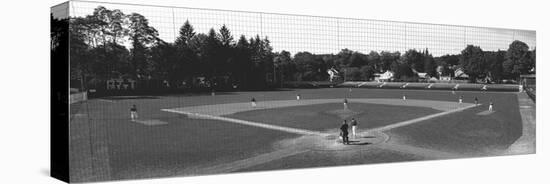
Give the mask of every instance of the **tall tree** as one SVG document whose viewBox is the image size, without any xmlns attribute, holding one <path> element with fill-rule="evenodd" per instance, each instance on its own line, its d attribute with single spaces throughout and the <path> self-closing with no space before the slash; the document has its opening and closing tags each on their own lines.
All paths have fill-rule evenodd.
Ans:
<svg viewBox="0 0 550 184">
<path fill-rule="evenodd" d="M 428 51 L 428 49 L 426 49 L 423 56 L 424 67 L 423 71 L 426 73 L 430 76 L 435 76 L 436 74 L 436 70 L 437 66 L 435 61 L 433 57 Z"/>
<path fill-rule="evenodd" d="M 404 53 L 402 57 L 402 61 L 406 64 L 410 66 L 410 67 L 418 72 L 423 72 L 424 70 L 424 62 L 422 58 L 422 53 L 421 53 L 414 49 L 410 49 Z"/>
<path fill-rule="evenodd" d="M 232 70 L 236 77 L 237 83 L 243 88 L 247 89 L 251 88 L 250 82 L 252 77 L 251 75 L 253 70 L 254 65 L 251 60 L 251 54 L 252 54 L 251 50 L 250 45 L 247 39 L 244 35 L 241 35 L 238 40 L 235 49 L 235 62 L 234 67 Z"/>
<path fill-rule="evenodd" d="M 274 63 L 278 71 L 279 81 L 285 81 L 292 80 L 292 76 L 295 71 L 294 72 L 295 67 L 293 61 L 292 63 L 291 53 L 287 51 L 284 50 L 280 52 L 275 54 L 274 59 Z"/>
<path fill-rule="evenodd" d="M 150 59 L 150 49 L 151 45 L 155 43 L 159 40 L 158 35 L 158 31 L 154 28 L 150 26 L 148 20 L 142 15 L 135 13 L 128 15 L 127 17 L 129 21 L 128 32 L 132 45 L 131 54 L 131 63 L 134 69 L 133 71 L 134 77 L 138 78 L 142 78 L 149 75 L 153 72 L 153 65 Z"/>
<path fill-rule="evenodd" d="M 516 40 L 510 44 L 506 54 L 506 59 L 503 64 L 504 72 L 511 78 L 517 79 L 519 75 L 528 73 L 532 66 L 531 61 L 529 54 L 529 49 L 528 45 L 523 42 Z"/>
<path fill-rule="evenodd" d="M 484 54 L 482 49 L 478 46 L 471 45 L 467 45 L 465 49 L 461 51 L 460 64 L 460 65 L 465 73 L 469 76 L 469 78 L 473 83 L 477 79 L 481 77 L 485 77 L 486 66 L 484 60 Z"/>
<path fill-rule="evenodd" d="M 190 21 L 186 20 L 183 26 L 180 27 L 178 36 L 175 41 L 174 43 L 178 46 L 181 47 L 186 47 L 189 43 L 190 41 L 195 35 L 196 34 L 193 27 L 189 22 Z"/>
<path fill-rule="evenodd" d="M 391 69 L 392 64 L 398 60 L 399 60 L 401 54 L 399 52 L 391 53 L 393 52 L 382 51 L 380 54 L 380 58 L 381 66 L 378 71 L 380 72 L 384 72 L 388 70 L 396 71 Z"/>
<path fill-rule="evenodd" d="M 499 51 L 501 50 L 494 52 L 485 52 L 484 56 L 487 67 L 487 75 L 491 81 L 496 82 L 500 81 L 503 77 L 503 64 L 506 51 Z"/>
</svg>

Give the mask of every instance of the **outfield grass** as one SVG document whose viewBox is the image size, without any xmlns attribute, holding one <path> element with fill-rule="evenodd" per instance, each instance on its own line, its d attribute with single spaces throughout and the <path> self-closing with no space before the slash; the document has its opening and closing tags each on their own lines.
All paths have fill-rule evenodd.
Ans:
<svg viewBox="0 0 550 184">
<path fill-rule="evenodd" d="M 426 148 L 441 150 L 449 152 L 462 153 L 467 155 L 486 156 L 494 155 L 499 150 L 504 150 L 522 135 L 522 121 L 519 112 L 517 99 L 515 94 L 491 94 L 484 97 L 490 97 L 495 103 L 495 113 L 479 113 L 488 110 L 486 105 L 467 110 L 465 112 L 452 114 L 442 117 L 428 120 L 413 126 L 407 126 L 394 129 L 390 131 L 396 141 L 398 138 L 400 142 Z"/>
</svg>

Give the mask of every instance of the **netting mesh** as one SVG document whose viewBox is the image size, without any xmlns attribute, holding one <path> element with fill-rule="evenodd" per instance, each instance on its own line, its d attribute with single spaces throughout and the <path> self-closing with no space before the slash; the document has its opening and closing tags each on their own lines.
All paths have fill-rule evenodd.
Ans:
<svg viewBox="0 0 550 184">
<path fill-rule="evenodd" d="M 402 53 L 409 49 L 415 49 L 420 50 L 428 48 L 435 57 L 447 54 L 458 54 L 468 44 L 479 46 L 486 51 L 506 50 L 512 41 L 519 40 L 526 43 L 533 50 L 536 46 L 536 36 L 535 31 L 493 28 L 460 26 L 374 20 L 311 16 L 266 13 L 202 9 L 178 7 L 173 7 L 104 3 L 80 1 L 72 1 L 69 6 L 70 17 L 79 17 L 89 15 L 99 6 L 103 6 L 109 9 L 118 9 L 126 13 L 138 13 L 143 15 L 149 20 L 150 24 L 158 30 L 160 38 L 167 42 L 173 42 L 177 36 L 179 28 L 185 21 L 189 21 L 198 33 L 207 33 L 210 28 L 218 29 L 224 24 L 236 35 L 268 37 L 275 51 L 285 50 L 294 53 L 305 51 L 318 54 L 336 53 L 344 48 L 365 53 L 372 51 L 398 51 Z"/>
</svg>

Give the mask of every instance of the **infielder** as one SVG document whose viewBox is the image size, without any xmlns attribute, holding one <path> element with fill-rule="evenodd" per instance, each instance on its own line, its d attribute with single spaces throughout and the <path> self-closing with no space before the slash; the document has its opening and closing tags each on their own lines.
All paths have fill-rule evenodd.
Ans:
<svg viewBox="0 0 550 184">
<path fill-rule="evenodd" d="M 358 125 L 357 121 L 353 118 L 351 119 L 352 133 L 354 140 L 356 137 L 356 133 Z"/>
</svg>

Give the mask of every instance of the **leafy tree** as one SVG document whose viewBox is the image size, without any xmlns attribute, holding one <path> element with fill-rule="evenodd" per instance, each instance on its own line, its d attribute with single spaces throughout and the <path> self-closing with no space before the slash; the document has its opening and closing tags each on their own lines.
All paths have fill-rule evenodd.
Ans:
<svg viewBox="0 0 550 184">
<path fill-rule="evenodd" d="M 419 72 L 423 72 L 424 70 L 424 62 L 422 57 L 423 57 L 422 53 L 421 53 L 414 49 L 410 49 L 404 53 L 401 59 L 404 63 L 408 65 L 413 69 Z"/>
<path fill-rule="evenodd" d="M 531 62 L 532 61 L 529 54 L 529 49 L 528 45 L 523 42 L 516 40 L 510 44 L 506 54 L 504 63 L 503 64 L 504 71 L 509 77 L 514 79 L 518 78 L 522 74 L 527 74 L 533 65 Z"/>
<path fill-rule="evenodd" d="M 465 48 L 465 49 L 461 51 L 460 64 L 464 71 L 469 77 L 469 78 L 473 83 L 477 79 L 481 77 L 485 77 L 486 65 L 485 66 L 484 55 L 483 51 L 479 46 L 469 45 Z"/>
<path fill-rule="evenodd" d="M 294 63 L 296 63 L 297 70 L 298 74 L 298 76 L 296 77 L 298 81 L 304 80 L 305 81 L 310 81 L 314 80 L 318 69 L 318 65 L 315 61 L 314 55 L 308 52 L 299 52 L 294 55 Z"/>
<path fill-rule="evenodd" d="M 350 58 L 349 59 L 349 67 L 357 67 L 359 68 L 363 66 L 368 64 L 368 61 L 367 56 L 359 52 L 353 52 Z"/>
<path fill-rule="evenodd" d="M 295 66 L 292 60 L 290 52 L 284 50 L 279 53 L 276 53 L 274 57 L 274 63 L 276 67 L 279 71 L 279 80 L 286 81 L 293 80 L 292 75 L 296 72 L 295 70 Z"/>
<path fill-rule="evenodd" d="M 437 65 L 432 55 L 430 54 L 429 53 L 427 49 L 426 50 L 423 56 L 424 67 L 423 71 L 429 75 L 430 76 L 434 76 L 436 75 L 436 71 Z"/>
<path fill-rule="evenodd" d="M 502 80 L 503 78 L 503 67 L 502 65 L 504 61 L 504 57 L 506 53 L 505 51 L 499 51 L 501 50 L 494 52 L 491 51 L 487 52 L 487 50 L 484 54 L 484 60 L 486 63 L 486 67 L 487 67 L 485 72 L 491 81 L 487 81 L 489 82 L 493 81 L 493 82 Z"/>
<path fill-rule="evenodd" d="M 344 68 L 346 81 L 358 81 L 362 80 L 362 73 L 360 69 L 356 67 L 347 67 L 349 68 Z"/>
<path fill-rule="evenodd" d="M 151 75 L 154 69 L 154 66 L 150 59 L 150 45 L 156 43 L 159 39 L 157 30 L 149 25 L 148 21 L 145 17 L 137 13 L 133 13 L 128 15 L 129 23 L 128 30 L 128 34 L 131 40 L 132 44 L 131 55 L 131 59 L 133 68 L 133 73 L 136 78 L 141 78 L 144 76 Z"/>
<path fill-rule="evenodd" d="M 360 68 L 361 75 L 361 79 L 364 80 L 369 80 L 373 78 L 375 71 L 374 67 L 370 65 L 366 65 Z"/>
<path fill-rule="evenodd" d="M 382 73 L 388 70 L 392 70 L 391 65 L 398 60 L 399 60 L 401 54 L 398 52 L 390 53 L 392 52 L 382 51 L 380 54 L 380 66 L 378 72 Z"/>
<path fill-rule="evenodd" d="M 369 65 L 373 65 L 373 68 L 378 71 L 380 71 L 384 69 L 384 64 L 381 62 L 380 55 L 379 53 L 375 51 L 371 51 L 367 56 L 368 61 Z"/>
<path fill-rule="evenodd" d="M 354 52 L 348 49 L 343 49 L 337 54 L 336 58 L 335 65 L 339 66 L 341 68 L 348 67 L 351 61 L 350 59 Z"/>
</svg>

